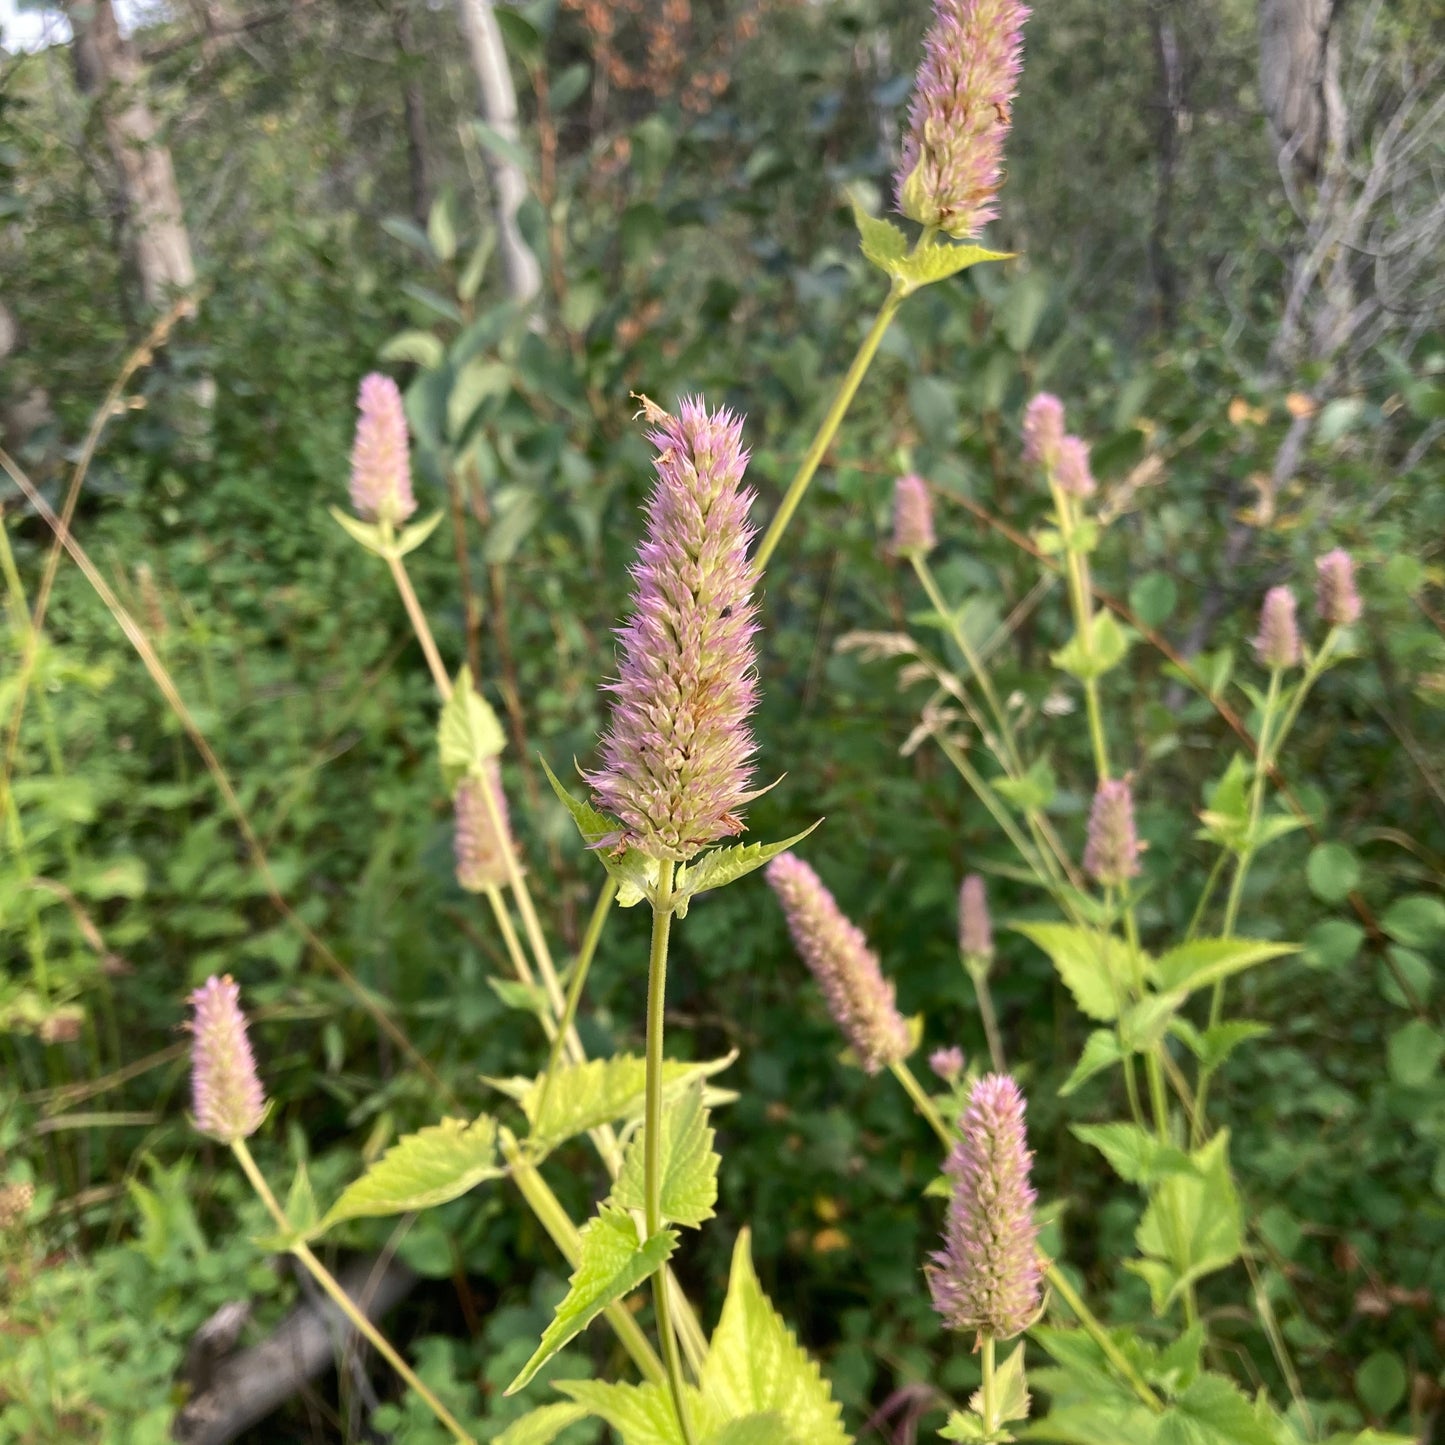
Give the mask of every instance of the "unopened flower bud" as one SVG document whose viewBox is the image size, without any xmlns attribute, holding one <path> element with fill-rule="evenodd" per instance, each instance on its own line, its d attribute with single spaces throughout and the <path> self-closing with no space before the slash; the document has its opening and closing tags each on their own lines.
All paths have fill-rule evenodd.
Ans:
<svg viewBox="0 0 1445 1445">
<path fill-rule="evenodd" d="M 454 800 L 455 818 L 454 849 L 457 883 L 468 892 L 483 892 L 490 887 L 499 887 L 507 882 L 508 814 L 498 761 L 494 758 L 486 763 L 488 782 L 470 774 L 458 785 Z M 499 837 L 493 823 L 485 792 L 489 784 L 504 836 Z"/>
<path fill-rule="evenodd" d="M 898 1011 L 894 986 L 883 977 L 879 961 L 860 930 L 844 915 L 813 869 L 790 852 L 771 860 L 764 872 L 780 901 L 796 948 L 819 984 L 832 1015 L 866 1072 L 873 1074 L 906 1058 L 910 1051 L 910 1035 L 907 1023 Z"/>
<path fill-rule="evenodd" d="M 1119 887 L 1139 874 L 1142 848 L 1137 836 L 1131 787 L 1127 779 L 1102 780 L 1098 785 L 1090 813 L 1084 863 L 1086 871 L 1103 887 Z"/>
<path fill-rule="evenodd" d="M 926 481 L 916 474 L 908 474 L 898 478 L 895 484 L 893 502 L 893 552 L 897 557 L 924 556 L 935 547 L 932 500 Z"/>
<path fill-rule="evenodd" d="M 741 484 L 749 455 L 742 445 L 742 420 L 725 409 L 709 413 L 701 399 L 683 400 L 676 419 L 653 407 L 656 482 L 647 507 L 647 533 L 634 566 L 633 617 L 618 633 L 622 648 L 619 679 L 608 686 L 615 699 L 600 770 L 588 775 L 600 808 L 623 822 L 621 841 L 654 858 L 685 861 L 710 844 L 742 831 L 741 808 L 757 794 L 749 788 L 755 744 L 749 721 L 757 702 L 755 573 L 748 556 L 752 492 Z"/>
<path fill-rule="evenodd" d="M 1021 28 L 1031 12 L 1018 0 L 935 0 L 933 25 L 929 30 L 910 108 L 909 126 L 895 180 L 898 210 L 906 217 L 956 238 L 974 236 L 997 212 L 996 196 L 1002 181 L 1002 151 L 1011 123 L 1010 109 L 1021 65 Z"/>
<path fill-rule="evenodd" d="M 1077 436 L 1066 435 L 1060 445 L 1058 459 L 1053 471 L 1054 481 L 1062 492 L 1077 498 L 1087 498 L 1096 492 L 1096 483 L 1091 471 L 1088 444 Z"/>
<path fill-rule="evenodd" d="M 975 1086 L 961 1124 L 960 1137 L 944 1168 L 954 1184 L 946 1220 L 943 1250 L 934 1254 L 926 1272 L 935 1309 L 950 1329 L 1007 1341 L 1029 1327 L 1038 1314 L 1041 1298 L 1041 1268 L 1032 1211 L 1036 1197 L 1029 1178 L 1032 1155 L 1026 1145 L 1024 1100 L 1011 1076 L 995 1074 L 984 1077 Z"/>
<path fill-rule="evenodd" d="M 239 986 L 229 977 L 211 977 L 189 997 L 195 1014 L 190 1026 L 193 1037 L 192 1056 L 193 1108 L 195 1124 L 199 1131 L 226 1144 L 251 1136 L 259 1127 L 265 1115 L 265 1100 L 239 1002 Z"/>
<path fill-rule="evenodd" d="M 1293 590 L 1286 586 L 1276 586 L 1267 591 L 1261 611 L 1259 629 L 1253 644 L 1259 660 L 1271 670 L 1280 670 L 1296 666 L 1301 661 L 1301 646 L 1297 621 L 1297 604 Z"/>
<path fill-rule="evenodd" d="M 991 961 L 994 951 L 993 937 L 985 883 L 981 875 L 971 874 L 964 879 L 960 889 L 958 907 L 958 934 L 960 951 L 968 958 L 986 962 Z"/>
<path fill-rule="evenodd" d="M 408 432 L 401 395 L 395 381 L 384 375 L 372 372 L 361 380 L 358 397 L 359 414 L 351 457 L 350 496 L 354 510 L 362 520 L 400 525 L 416 511 L 410 468 Z"/>
<path fill-rule="evenodd" d="M 1035 395 L 1026 406 L 1022 421 L 1023 458 L 1026 463 L 1042 467 L 1046 472 L 1053 473 L 1058 465 L 1065 436 L 1065 414 L 1063 405 L 1057 396 L 1046 392 Z"/>
<path fill-rule="evenodd" d="M 1349 626 L 1361 616 L 1362 604 L 1356 585 L 1353 559 L 1344 549 L 1336 548 L 1316 559 L 1317 585 L 1317 603 L 1320 616 L 1331 626 Z"/>
<path fill-rule="evenodd" d="M 965 1067 L 965 1057 L 962 1049 L 956 1045 L 937 1049 L 929 1056 L 929 1065 L 932 1072 L 942 1081 L 951 1085 L 962 1075 Z"/>
</svg>

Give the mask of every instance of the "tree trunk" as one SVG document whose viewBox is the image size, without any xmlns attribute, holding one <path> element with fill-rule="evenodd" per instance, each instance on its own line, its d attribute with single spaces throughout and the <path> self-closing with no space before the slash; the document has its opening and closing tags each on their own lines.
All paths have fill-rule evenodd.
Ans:
<svg viewBox="0 0 1445 1445">
<path fill-rule="evenodd" d="M 410 0 L 398 0 L 393 16 L 393 34 L 404 77 L 404 114 L 408 145 L 409 173 L 412 213 L 419 226 L 426 227 L 431 203 L 431 169 L 423 94 L 414 44 Z"/>
<path fill-rule="evenodd" d="M 479 90 L 481 118 L 497 133 L 513 143 L 519 142 L 516 97 L 500 31 L 489 0 L 457 0 L 460 26 L 467 43 Z M 541 277 L 538 261 L 517 227 L 516 214 L 527 194 L 527 180 L 516 165 L 488 151 L 487 166 L 492 185 L 500 255 L 508 292 L 515 301 L 528 302 L 540 291 Z"/>
<path fill-rule="evenodd" d="M 78 87 L 85 95 L 94 97 L 109 148 L 118 172 L 128 225 L 127 232 L 145 300 L 154 309 L 169 303 L 175 293 L 194 287 L 195 269 L 169 148 L 158 137 L 158 126 L 145 96 L 143 70 L 131 45 L 119 33 L 111 0 L 65 0 L 74 31 L 73 58 Z"/>
<path fill-rule="evenodd" d="M 1318 175 L 1332 129 L 1331 86 L 1337 61 L 1330 38 L 1338 0 L 1261 0 L 1259 30 L 1261 96 L 1277 153 L 1301 178 L 1312 179 Z"/>
</svg>

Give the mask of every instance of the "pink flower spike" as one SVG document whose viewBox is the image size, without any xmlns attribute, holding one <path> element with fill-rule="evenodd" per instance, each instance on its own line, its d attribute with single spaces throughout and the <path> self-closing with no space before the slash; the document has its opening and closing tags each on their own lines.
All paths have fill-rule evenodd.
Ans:
<svg viewBox="0 0 1445 1445">
<path fill-rule="evenodd" d="M 958 911 L 958 934 L 960 951 L 967 957 L 989 962 L 995 954 L 986 888 L 983 878 L 976 874 L 970 874 L 964 879 L 960 889 Z"/>
<path fill-rule="evenodd" d="M 924 556 L 936 546 L 933 519 L 932 499 L 926 481 L 915 473 L 897 478 L 894 489 L 893 506 L 893 553 L 902 559 L 913 555 Z"/>
<path fill-rule="evenodd" d="M 742 831 L 741 808 L 758 794 L 750 789 L 756 747 L 749 721 L 757 702 L 755 572 L 749 560 L 751 491 L 741 484 L 749 455 L 742 445 L 742 420 L 727 410 L 709 411 L 700 398 L 683 400 L 676 419 L 653 407 L 656 482 L 647 506 L 647 532 L 635 562 L 631 620 L 618 631 L 622 652 L 618 681 L 607 685 L 614 698 L 610 727 L 602 742 L 602 767 L 587 776 L 599 808 L 622 821 L 622 841 L 651 857 L 685 861 L 710 844 Z"/>
<path fill-rule="evenodd" d="M 265 1101 L 239 1000 L 239 986 L 229 977 L 211 977 L 189 997 L 195 1014 L 190 1027 L 193 1036 L 192 1059 L 193 1106 L 195 1124 L 200 1132 L 228 1144 L 255 1134 L 265 1115 Z"/>
<path fill-rule="evenodd" d="M 1090 813 L 1084 861 L 1085 870 L 1103 887 L 1120 887 L 1139 874 L 1142 849 L 1135 826 L 1132 792 L 1127 779 L 1112 779 L 1099 782 Z"/>
<path fill-rule="evenodd" d="M 908 218 L 957 239 L 976 235 L 997 213 L 996 195 L 1003 181 L 1002 151 L 1011 125 L 1011 104 L 1016 92 L 1022 52 L 1021 30 L 1031 11 L 1018 0 L 935 0 L 933 24 L 928 34 L 910 108 L 909 125 L 895 178 L 897 208 Z"/>
<path fill-rule="evenodd" d="M 1033 1213 L 1036 1196 L 1029 1179 L 1032 1155 L 1027 1146 L 1022 1096 L 1011 1076 L 995 1074 L 984 1077 L 975 1086 L 961 1124 L 960 1137 L 944 1168 L 954 1183 L 945 1225 L 944 1246 L 925 1268 L 934 1306 L 948 1328 L 1004 1341 L 1018 1335 L 1034 1321 L 1041 1303 L 1041 1271 Z"/>
<path fill-rule="evenodd" d="M 1293 591 L 1287 586 L 1277 586 L 1267 591 L 1261 611 L 1259 629 L 1253 644 L 1259 660 L 1272 671 L 1285 669 L 1298 665 L 1302 655 L 1297 619 L 1297 603 Z"/>
<path fill-rule="evenodd" d="M 1022 421 L 1023 459 L 1026 463 L 1039 466 L 1051 474 L 1058 465 L 1065 436 L 1065 416 L 1063 403 L 1051 393 L 1039 393 L 1032 398 L 1025 409 Z"/>
<path fill-rule="evenodd" d="M 965 1067 L 965 1057 L 961 1048 L 956 1046 L 938 1048 L 929 1056 L 929 1065 L 931 1070 L 940 1080 L 951 1085 L 962 1075 Z"/>
<path fill-rule="evenodd" d="M 1330 626 L 1348 626 L 1357 621 L 1362 613 L 1361 600 L 1356 586 L 1354 565 L 1350 554 L 1341 548 L 1336 548 L 1316 559 L 1317 587 L 1317 602 L 1319 614 Z"/>
<path fill-rule="evenodd" d="M 1091 471 L 1089 448 L 1088 444 L 1075 435 L 1066 435 L 1060 444 L 1058 457 L 1054 470 L 1054 480 L 1061 491 L 1076 498 L 1087 498 L 1096 492 L 1096 483 Z"/>
<path fill-rule="evenodd" d="M 460 887 L 470 892 L 484 892 L 489 887 L 500 887 L 508 881 L 506 850 L 510 845 L 510 837 L 498 838 L 486 802 L 482 779 L 469 775 L 458 785 L 454 799 L 455 820 L 454 847 L 457 880 Z M 488 777 L 504 831 L 508 824 L 508 813 L 499 764 L 494 757 L 487 764 Z"/>
<path fill-rule="evenodd" d="M 908 1057 L 912 1043 L 907 1023 L 897 1009 L 894 986 L 884 978 L 878 958 L 859 929 L 844 916 L 833 897 L 810 866 L 791 853 L 784 853 L 768 863 L 764 873 L 782 906 L 794 944 L 822 990 L 830 1012 L 866 1072 L 873 1074 Z"/>
<path fill-rule="evenodd" d="M 372 372 L 361 380 L 358 397 L 359 415 L 351 457 L 350 496 L 354 510 L 362 520 L 400 525 L 416 511 L 410 469 L 408 432 L 401 395 L 395 381 L 384 375 Z"/>
</svg>

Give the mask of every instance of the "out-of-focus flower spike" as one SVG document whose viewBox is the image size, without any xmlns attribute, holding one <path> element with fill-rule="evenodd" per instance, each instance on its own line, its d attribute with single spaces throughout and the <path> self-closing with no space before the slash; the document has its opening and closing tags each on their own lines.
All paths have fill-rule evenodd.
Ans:
<svg viewBox="0 0 1445 1445">
<path fill-rule="evenodd" d="M 457 882 L 466 891 L 479 892 L 505 884 L 508 878 L 506 851 L 510 844 L 510 837 L 497 837 L 484 794 L 484 783 L 480 778 L 468 775 L 458 785 L 454 800 L 455 819 L 454 846 Z M 504 831 L 508 826 L 508 813 L 498 761 L 493 757 L 486 765 L 491 789 Z"/>
<path fill-rule="evenodd" d="M 1047 392 L 1036 394 L 1026 406 L 1022 421 L 1023 458 L 1026 463 L 1039 466 L 1052 474 L 1058 466 L 1065 437 L 1065 414 L 1063 405 L 1057 396 Z"/>
<path fill-rule="evenodd" d="M 195 1014 L 190 1026 L 193 1037 L 192 1060 L 193 1111 L 196 1126 L 202 1133 L 228 1144 L 251 1136 L 259 1127 L 265 1115 L 265 1098 L 247 1033 L 246 1021 L 239 1004 L 239 986 L 229 977 L 211 977 L 189 997 Z"/>
<path fill-rule="evenodd" d="M 929 1056 L 929 1065 L 931 1070 L 940 1080 L 951 1085 L 962 1075 L 965 1067 L 965 1057 L 962 1049 L 957 1045 L 938 1048 Z"/>
<path fill-rule="evenodd" d="M 925 556 L 936 547 L 932 499 L 926 481 L 916 474 L 911 473 L 898 478 L 895 484 L 893 500 L 893 532 L 892 551 L 897 557 Z"/>
<path fill-rule="evenodd" d="M 1087 498 L 1096 492 L 1096 483 L 1091 470 L 1089 446 L 1085 441 L 1075 435 L 1066 435 L 1060 444 L 1057 461 L 1053 469 L 1054 480 L 1061 491 L 1076 498 Z"/>
<path fill-rule="evenodd" d="M 1137 835 L 1131 786 L 1126 778 L 1102 780 L 1097 787 L 1090 813 L 1084 861 L 1085 870 L 1103 887 L 1120 887 L 1139 874 L 1142 846 Z"/>
<path fill-rule="evenodd" d="M 1340 548 L 1336 548 L 1316 559 L 1317 587 L 1317 602 L 1319 614 L 1330 626 L 1348 626 L 1358 620 L 1362 611 L 1362 605 L 1355 578 L 1354 563 L 1349 553 Z"/>
<path fill-rule="evenodd" d="M 1297 618 L 1297 604 L 1294 592 L 1287 586 L 1275 586 L 1267 592 L 1261 610 L 1259 628 L 1253 644 L 1260 662 L 1272 670 L 1286 669 L 1299 664 L 1302 654 Z"/>
<path fill-rule="evenodd" d="M 994 945 L 986 888 L 983 878 L 977 874 L 970 874 L 964 879 L 960 888 L 958 907 L 958 934 L 960 951 L 968 958 L 988 962 L 993 959 Z"/>
<path fill-rule="evenodd" d="M 358 396 L 359 414 L 351 457 L 350 496 L 354 510 L 362 520 L 400 525 L 414 513 L 417 505 L 413 492 L 410 466 L 408 432 L 400 390 L 391 378 L 374 372 L 361 380 Z"/>
<path fill-rule="evenodd" d="M 983 1077 L 974 1087 L 961 1124 L 960 1137 L 944 1168 L 954 1184 L 945 1226 L 944 1249 L 934 1254 L 926 1272 L 935 1309 L 950 1329 L 1007 1341 L 1029 1327 L 1040 1310 L 1041 1269 L 1032 1212 L 1036 1197 L 1029 1178 L 1032 1156 L 1027 1146 L 1022 1096 L 1011 1076 L 998 1074 Z"/>
<path fill-rule="evenodd" d="M 832 1015 L 865 1070 L 871 1074 L 907 1058 L 912 1044 L 907 1023 L 898 1010 L 894 986 L 884 978 L 879 961 L 860 930 L 845 916 L 814 870 L 795 855 L 786 852 L 769 862 L 764 873 L 780 901 L 796 948 L 819 984 Z"/>
</svg>

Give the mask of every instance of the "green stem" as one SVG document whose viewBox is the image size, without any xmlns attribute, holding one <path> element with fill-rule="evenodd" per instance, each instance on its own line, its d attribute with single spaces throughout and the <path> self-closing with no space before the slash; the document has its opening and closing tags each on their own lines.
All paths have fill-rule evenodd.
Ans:
<svg viewBox="0 0 1445 1445">
<path fill-rule="evenodd" d="M 1084 1329 L 1115 1369 L 1130 1385 L 1141 1402 L 1156 1413 L 1163 1413 L 1163 1402 L 1119 1349 L 1102 1325 L 1056 1264 L 1048 1263 L 1045 1268 L 1045 1278 L 1051 1290 L 1060 1297 L 1077 1318 Z"/>
<path fill-rule="evenodd" d="M 607 916 L 618 891 L 617 882 L 609 874 L 600 891 L 581 944 L 570 981 L 563 1015 L 554 1034 L 536 1108 L 536 1118 L 542 1117 L 554 1075 L 558 1067 L 564 1037 L 572 1031 L 578 1007 Z"/>
<path fill-rule="evenodd" d="M 450 677 L 443 662 L 426 618 L 411 583 L 402 559 L 393 550 L 385 552 L 385 557 L 438 691 L 444 701 L 450 697 L 452 689 Z"/>
<path fill-rule="evenodd" d="M 666 973 L 673 902 L 674 860 L 666 858 L 659 860 L 659 872 L 654 899 L 647 1000 L 644 1147 L 644 1219 L 647 1238 L 656 1236 L 663 1227 L 661 1202 L 662 1170 L 661 1165 Z M 667 1269 L 659 1269 L 654 1276 L 656 1324 L 675 1412 L 686 1445 L 693 1445 L 677 1339 L 669 1306 Z"/>
<path fill-rule="evenodd" d="M 939 1139 L 945 1151 L 950 1151 L 956 1142 L 953 1132 L 948 1129 L 933 1099 L 923 1088 L 905 1060 L 890 1064 L 891 1072 L 902 1086 L 922 1118 L 929 1124 Z"/>
<path fill-rule="evenodd" d="M 568 1263 L 575 1268 L 581 1257 L 580 1233 L 542 1176 L 508 1132 L 502 1130 L 501 1150 L 510 1168 L 513 1181 L 536 1217 Z M 645 1379 L 661 1386 L 668 1379 L 664 1367 L 635 1318 L 619 1303 L 614 1302 L 604 1312 L 617 1337 Z"/>
<path fill-rule="evenodd" d="M 996 1013 L 992 999 L 988 963 L 981 959 L 974 963 L 965 958 L 965 968 L 973 983 L 983 1025 L 992 1066 L 997 1073 L 1006 1073 L 1005 1057 Z"/>
<path fill-rule="evenodd" d="M 833 440 L 889 326 L 907 293 L 899 283 L 895 282 L 863 340 L 808 450 L 802 460 L 760 544 L 753 565 L 759 573 L 766 566 Z"/>
<path fill-rule="evenodd" d="M 981 1359 L 982 1381 L 982 1420 L 986 1437 L 991 1441 L 1000 1427 L 996 1387 L 996 1341 L 990 1333 L 982 1337 Z"/>
<path fill-rule="evenodd" d="M 442 1424 L 464 1445 L 476 1445 L 475 1441 L 431 1390 L 421 1380 L 365 1315 L 303 1240 L 291 1245 L 291 1251 L 352 1324 L 374 1347 L 413 1391 L 423 1400 Z M 255 1162 L 244 1140 L 238 1139 L 231 1142 L 232 1150 L 251 1184 L 281 1231 L 290 1235 L 292 1226 Z"/>
</svg>

